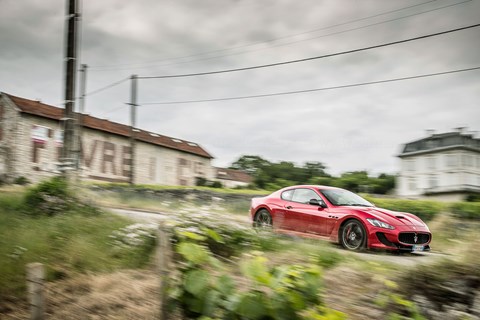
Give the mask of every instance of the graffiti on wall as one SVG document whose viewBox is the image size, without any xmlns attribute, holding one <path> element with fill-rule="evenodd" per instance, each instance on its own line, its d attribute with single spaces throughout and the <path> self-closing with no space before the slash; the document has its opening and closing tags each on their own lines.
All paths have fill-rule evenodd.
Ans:
<svg viewBox="0 0 480 320">
<path fill-rule="evenodd" d="M 130 177 L 132 159 L 131 161 L 131 150 L 130 146 L 118 145 L 108 141 L 95 140 L 88 146 L 82 146 L 83 154 L 83 163 L 87 168 L 92 169 L 96 166 L 100 168 L 100 173 L 126 177 Z"/>
</svg>

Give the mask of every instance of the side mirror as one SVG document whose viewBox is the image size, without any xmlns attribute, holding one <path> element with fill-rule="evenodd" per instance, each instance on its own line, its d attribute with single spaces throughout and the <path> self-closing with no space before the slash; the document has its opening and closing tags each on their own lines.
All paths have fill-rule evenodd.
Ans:
<svg viewBox="0 0 480 320">
<path fill-rule="evenodd" d="M 312 199 L 308 202 L 311 206 L 312 205 L 318 206 L 323 208 L 327 208 L 327 207 L 324 201 L 322 200 L 314 199 Z"/>
</svg>

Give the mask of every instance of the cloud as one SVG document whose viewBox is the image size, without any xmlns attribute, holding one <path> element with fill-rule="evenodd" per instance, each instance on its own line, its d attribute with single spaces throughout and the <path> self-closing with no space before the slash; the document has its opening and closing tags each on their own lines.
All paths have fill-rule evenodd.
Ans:
<svg viewBox="0 0 480 320">
<path fill-rule="evenodd" d="M 479 23 L 480 3 L 474 1 L 406 18 L 402 17 L 452 4 L 442 0 L 367 19 L 362 18 L 421 3 L 369 0 L 360 2 L 316 0 L 290 1 L 151 0 L 121 1 L 83 1 L 82 10 L 81 62 L 89 65 L 87 91 L 92 91 L 134 74 L 143 75 L 177 74 L 244 67 L 326 54 L 394 41 Z M 346 89 L 256 99 L 180 105 L 139 106 L 138 125 L 145 129 L 199 143 L 216 156 L 215 165 L 227 165 L 243 154 L 258 154 L 270 160 L 304 161 L 323 161 L 332 173 L 366 169 L 374 173 L 398 171 L 395 157 L 403 143 L 423 137 L 425 129 L 447 130 L 462 125 L 478 131 L 480 87 L 478 71 Z M 211 76 L 139 81 L 139 102 L 149 102 L 206 99 L 318 88 L 480 66 L 479 44 L 480 27 L 429 39 L 352 54 L 285 66 Z M 54 104 L 63 101 L 63 49 L 65 4 L 52 0 L 0 0 L 2 5 L 0 13 L 0 71 L 1 91 Z M 87 112 L 128 124 L 129 82 L 119 85 L 87 98 Z M 353 23 L 340 25 L 351 20 L 360 20 Z M 389 19 L 399 20 L 380 23 Z"/>
</svg>

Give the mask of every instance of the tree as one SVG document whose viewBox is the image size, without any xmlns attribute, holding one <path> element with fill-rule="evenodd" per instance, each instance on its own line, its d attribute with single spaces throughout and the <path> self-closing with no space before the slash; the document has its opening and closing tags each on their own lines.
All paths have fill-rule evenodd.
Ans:
<svg viewBox="0 0 480 320">
<path fill-rule="evenodd" d="M 239 158 L 239 159 L 232 163 L 232 165 L 228 168 L 232 169 L 241 170 L 246 172 L 250 174 L 254 174 L 260 169 L 262 169 L 271 165 L 272 164 L 268 161 L 264 159 L 259 156 L 251 155 L 244 155 Z"/>
</svg>

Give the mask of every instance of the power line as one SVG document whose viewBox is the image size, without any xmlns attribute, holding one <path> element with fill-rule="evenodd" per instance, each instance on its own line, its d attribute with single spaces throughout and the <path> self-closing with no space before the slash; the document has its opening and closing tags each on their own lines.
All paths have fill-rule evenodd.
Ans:
<svg viewBox="0 0 480 320">
<path fill-rule="evenodd" d="M 397 78 L 382 80 L 366 82 L 351 84 L 336 86 L 301 90 L 294 91 L 282 92 L 263 94 L 244 96 L 230 97 L 210 99 L 192 100 L 176 101 L 158 102 L 142 103 L 143 106 L 152 105 L 182 104 L 223 101 L 248 99 L 287 95 L 323 91 L 356 87 L 377 84 L 393 82 L 423 78 L 443 75 L 464 72 L 476 70 L 480 70 L 480 66 L 470 68 L 453 70 L 441 72 L 426 74 L 413 76 Z"/>
<path fill-rule="evenodd" d="M 92 91 L 84 95 L 86 96 L 90 96 L 98 93 L 108 89 L 116 86 L 126 81 L 130 80 L 130 77 L 117 81 L 112 83 L 108 85 Z"/>
<path fill-rule="evenodd" d="M 263 68 L 272 67 L 308 61 L 320 59 L 342 55 L 364 51 L 394 45 L 410 42 L 418 40 L 455 32 L 477 27 L 480 26 L 480 24 L 477 24 L 459 28 L 426 35 L 416 37 L 392 42 L 361 48 L 350 50 L 329 54 L 300 59 L 261 65 L 239 68 L 221 70 L 215 71 L 196 73 L 183 74 L 171 75 L 149 76 L 139 76 L 138 79 L 156 79 L 177 78 L 186 77 L 201 76 L 225 73 L 244 71 Z"/>
<path fill-rule="evenodd" d="M 120 64 L 116 66 L 130 66 L 132 67 L 115 68 L 115 66 L 101 66 L 93 67 L 99 71 L 120 70 L 137 69 L 148 68 L 153 65 L 161 67 L 183 64 L 199 61 L 209 60 L 252 52 L 283 46 L 330 36 L 345 33 L 362 29 L 369 27 L 403 19 L 422 14 L 431 12 L 462 4 L 467 2 L 471 2 L 473 0 L 466 0 L 461 2 L 448 5 L 408 15 L 358 27 L 322 35 L 279 44 L 264 48 L 259 48 L 251 50 L 247 50 L 202 58 L 165 64 L 152 64 L 142 65 L 142 63 Z M 253 43 L 239 46 L 215 50 L 174 58 L 170 58 L 159 60 L 155 60 L 150 62 L 159 62 L 185 59 L 200 56 L 204 56 L 213 53 L 227 51 L 255 46 L 259 44 L 274 42 L 280 40 L 294 37 L 305 34 L 312 33 L 368 19 L 399 11 L 437 1 L 438 0 L 433 0 L 419 4 L 398 9 L 366 17 L 353 20 L 346 22 L 333 25 L 312 30 L 290 35 Z"/>
</svg>

